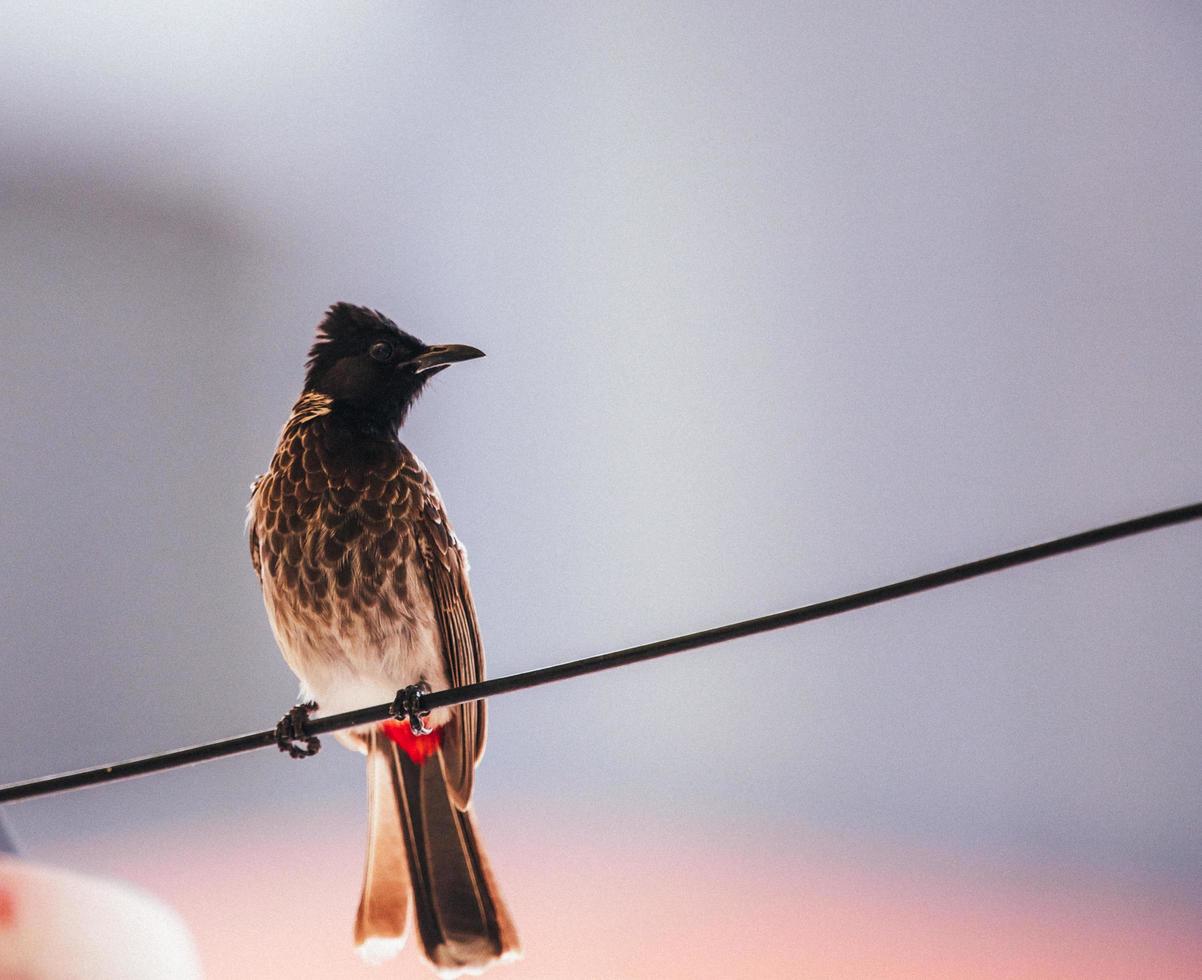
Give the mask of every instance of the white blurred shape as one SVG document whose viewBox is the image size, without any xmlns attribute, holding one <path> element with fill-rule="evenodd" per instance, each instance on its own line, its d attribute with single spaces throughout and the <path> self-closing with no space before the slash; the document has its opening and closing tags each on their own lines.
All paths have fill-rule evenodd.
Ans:
<svg viewBox="0 0 1202 980">
<path fill-rule="evenodd" d="M 122 884 L 8 857 L 0 859 L 0 975 L 8 980 L 53 980 L 86 977 L 96 980 L 157 980 L 164 977 L 186 980 L 203 976 L 192 939 L 182 921 L 172 910 L 143 892 Z"/>
</svg>

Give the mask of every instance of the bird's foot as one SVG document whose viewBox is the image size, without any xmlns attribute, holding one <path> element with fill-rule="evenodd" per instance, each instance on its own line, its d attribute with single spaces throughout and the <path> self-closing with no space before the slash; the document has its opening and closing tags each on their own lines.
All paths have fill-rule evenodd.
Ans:
<svg viewBox="0 0 1202 980">
<path fill-rule="evenodd" d="M 431 692 L 429 685 L 423 682 L 399 690 L 390 709 L 390 714 L 398 720 L 407 718 L 413 735 L 417 736 L 430 734 L 432 730 L 424 722 L 430 711 L 422 707 L 423 696 Z"/>
<path fill-rule="evenodd" d="M 318 706 L 315 702 L 309 701 L 295 706 L 278 722 L 275 730 L 276 742 L 281 752 L 286 752 L 294 759 L 305 758 L 316 754 L 320 749 L 320 739 L 307 733 L 306 724 L 311 714 Z"/>
</svg>

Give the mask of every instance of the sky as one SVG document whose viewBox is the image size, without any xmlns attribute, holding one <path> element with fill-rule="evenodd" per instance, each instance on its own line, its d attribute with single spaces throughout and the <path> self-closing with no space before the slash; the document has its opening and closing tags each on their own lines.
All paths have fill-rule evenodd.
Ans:
<svg viewBox="0 0 1202 980">
<path fill-rule="evenodd" d="M 374 306 L 426 341 L 473 344 L 489 356 L 441 374 L 401 434 L 434 475 L 467 550 L 491 675 L 500 675 L 788 608 L 1199 498 L 1202 370 L 1202 21 L 1190 4 L 622 4 L 609 5 L 406 3 L 295 7 L 217 3 L 197 6 L 21 4 L 0 35 L 0 459 L 1 782 L 33 777 L 269 727 L 297 693 L 268 628 L 243 536 L 246 499 L 297 393 L 313 327 L 334 300 Z M 1133 975 L 1155 950 L 1166 976 L 1197 962 L 1202 935 L 1202 528 L 1187 525 L 795 629 L 494 700 L 475 807 L 527 951 L 510 976 L 626 976 Z M 333 745 L 301 764 L 269 752 L 12 807 L 6 822 L 30 859 L 135 882 L 182 911 L 211 976 L 286 976 L 312 930 L 329 976 L 368 977 L 349 947 L 363 836 L 361 763 Z M 293 893 L 323 895 L 318 926 L 281 909 L 261 931 L 262 896 Z"/>
</svg>

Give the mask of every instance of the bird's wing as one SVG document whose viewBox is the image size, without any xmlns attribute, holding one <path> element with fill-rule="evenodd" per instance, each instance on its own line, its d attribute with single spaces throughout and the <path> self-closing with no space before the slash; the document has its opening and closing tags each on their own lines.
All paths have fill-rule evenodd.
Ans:
<svg viewBox="0 0 1202 980">
<path fill-rule="evenodd" d="M 440 628 L 449 681 L 455 687 L 477 682 L 484 677 L 484 657 L 475 610 L 470 591 L 466 556 L 449 525 L 440 497 L 428 475 L 424 474 L 420 515 L 417 523 L 419 552 Z M 471 794 L 473 769 L 484 751 L 486 714 L 484 702 L 478 701 L 459 706 L 452 721 L 444 732 L 443 763 L 452 798 L 460 809 L 466 809 Z"/>
<path fill-rule="evenodd" d="M 255 479 L 251 486 L 251 494 L 248 508 L 247 527 L 251 562 L 258 579 L 262 583 L 261 557 L 257 529 L 256 496 L 266 474 L 262 474 Z"/>
</svg>

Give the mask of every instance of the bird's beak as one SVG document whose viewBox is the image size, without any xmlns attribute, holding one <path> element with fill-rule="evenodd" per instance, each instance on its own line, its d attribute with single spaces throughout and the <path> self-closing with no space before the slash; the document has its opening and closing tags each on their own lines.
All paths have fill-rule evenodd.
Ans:
<svg viewBox="0 0 1202 980">
<path fill-rule="evenodd" d="M 478 358 L 485 356 L 483 352 L 471 346 L 450 344 L 451 345 L 435 345 L 427 347 L 420 353 L 406 362 L 419 374 L 445 367 L 453 363 Z"/>
</svg>

